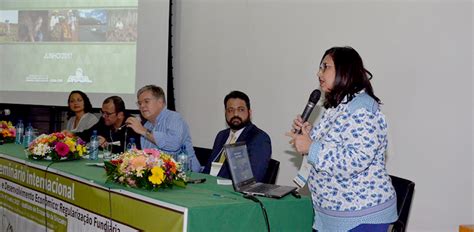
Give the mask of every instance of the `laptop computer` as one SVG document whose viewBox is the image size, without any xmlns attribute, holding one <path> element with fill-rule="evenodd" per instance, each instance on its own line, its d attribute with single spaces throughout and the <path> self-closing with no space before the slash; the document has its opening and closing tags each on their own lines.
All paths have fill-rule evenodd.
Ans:
<svg viewBox="0 0 474 232">
<path fill-rule="evenodd" d="M 261 196 L 275 198 L 280 198 L 296 190 L 296 187 L 267 184 L 257 182 L 253 174 L 250 163 L 248 155 L 247 147 L 245 142 L 240 142 L 236 143 L 223 145 L 226 152 L 226 158 L 228 162 L 230 171 L 231 173 L 234 190 L 245 194 Z"/>
</svg>

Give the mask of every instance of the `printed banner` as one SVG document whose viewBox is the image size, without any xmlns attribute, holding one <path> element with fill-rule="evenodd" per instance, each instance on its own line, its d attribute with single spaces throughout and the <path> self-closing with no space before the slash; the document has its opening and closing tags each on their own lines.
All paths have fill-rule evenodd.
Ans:
<svg viewBox="0 0 474 232">
<path fill-rule="evenodd" d="M 185 221 L 183 212 L 178 211 L 169 206 L 165 207 L 147 202 L 148 198 L 140 196 L 132 196 L 127 191 L 113 190 L 107 188 L 86 180 L 81 181 L 73 176 L 68 176 L 60 172 L 40 166 L 30 166 L 12 160 L 0 158 L 0 213 L 2 218 L 1 231 L 82 231 L 115 232 L 151 231 L 155 230 L 172 231 L 183 231 Z"/>
<path fill-rule="evenodd" d="M 39 171 L 21 164 L 10 162 L 6 165 L 5 160 L 1 160 L 0 167 L 0 173 L 2 177 L 0 180 L 0 191 L 2 211 L 2 225 L 5 231 L 45 231 L 45 227 L 53 231 L 90 231 L 113 232 L 117 231 L 126 232 L 138 231 L 138 230 L 93 212 L 89 211 L 59 198 L 66 199 L 71 202 L 76 202 L 76 187 L 77 183 L 55 175 L 48 174 L 38 175 Z M 100 204 L 102 200 L 99 194 L 94 196 L 94 191 L 90 191 L 88 199 L 92 204 Z M 61 198 L 53 197 L 55 195 Z M 38 191 L 34 189 L 43 190 Z"/>
</svg>

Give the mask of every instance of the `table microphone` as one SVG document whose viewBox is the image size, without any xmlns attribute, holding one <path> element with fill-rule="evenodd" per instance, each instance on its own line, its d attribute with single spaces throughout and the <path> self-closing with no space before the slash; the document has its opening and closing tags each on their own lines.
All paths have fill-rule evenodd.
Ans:
<svg viewBox="0 0 474 232">
<path fill-rule="evenodd" d="M 2 109 L 4 110 L 0 110 L 0 115 L 9 116 L 11 113 L 12 112 L 8 109 Z"/>
</svg>

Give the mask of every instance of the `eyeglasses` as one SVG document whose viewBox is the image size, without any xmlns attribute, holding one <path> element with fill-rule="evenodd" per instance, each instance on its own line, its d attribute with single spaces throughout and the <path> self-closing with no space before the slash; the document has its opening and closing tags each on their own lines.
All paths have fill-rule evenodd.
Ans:
<svg viewBox="0 0 474 232">
<path fill-rule="evenodd" d="M 231 114 L 233 114 L 235 112 L 242 113 L 246 111 L 246 108 L 245 107 L 241 107 L 235 108 L 230 107 L 226 109 L 226 113 Z"/>
<path fill-rule="evenodd" d="M 333 65 L 329 65 L 326 63 L 321 63 L 319 67 L 319 71 L 323 73 L 327 70 L 328 67 L 334 67 Z"/>
<path fill-rule="evenodd" d="M 115 112 L 110 112 L 100 111 L 103 117 L 109 117 L 117 113 Z"/>
<path fill-rule="evenodd" d="M 146 98 L 142 101 L 137 101 L 136 104 L 139 108 L 140 107 L 143 105 L 149 105 L 153 100 L 157 100 L 157 98 Z"/>
</svg>

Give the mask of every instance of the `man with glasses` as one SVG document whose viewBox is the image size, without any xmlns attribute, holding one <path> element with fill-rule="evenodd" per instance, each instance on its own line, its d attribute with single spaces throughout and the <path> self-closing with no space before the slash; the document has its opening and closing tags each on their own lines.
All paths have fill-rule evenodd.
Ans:
<svg viewBox="0 0 474 232">
<path fill-rule="evenodd" d="M 252 112 L 250 108 L 250 101 L 248 96 L 244 93 L 240 91 L 232 91 L 224 98 L 225 114 L 225 118 L 229 128 L 221 131 L 216 136 L 213 147 L 212 152 L 203 172 L 212 174 L 217 173 L 217 176 L 229 179 L 231 179 L 230 171 L 225 156 L 222 151 L 223 145 L 241 141 L 245 141 L 247 147 L 252 170 L 255 177 L 258 182 L 262 182 L 264 178 L 271 156 L 271 140 L 267 133 L 260 129 L 251 122 L 251 116 Z"/>
<path fill-rule="evenodd" d="M 138 90 L 137 95 L 138 100 L 137 103 L 142 117 L 147 121 L 142 125 L 140 119 L 131 117 L 126 120 L 127 127 L 132 128 L 136 133 L 141 135 L 141 142 L 142 148 L 155 148 L 176 157 L 179 154 L 184 153 L 188 155 L 192 172 L 199 172 L 201 168 L 200 164 L 195 154 L 192 143 L 187 124 L 179 113 L 166 109 L 166 101 L 164 91 L 160 87 L 153 85 L 147 85 Z"/>
<path fill-rule="evenodd" d="M 111 143 L 112 143 L 112 153 L 118 154 L 125 151 L 126 145 L 130 140 L 130 138 L 134 138 L 137 149 L 140 149 L 140 136 L 132 130 L 127 128 L 125 125 L 125 120 L 132 116 L 126 112 L 124 100 L 117 96 L 112 96 L 105 99 L 102 105 L 101 112 L 102 116 L 99 122 L 89 129 L 77 134 L 81 138 L 86 141 L 89 141 L 93 131 L 97 130 L 100 146 L 104 147 Z"/>
</svg>

